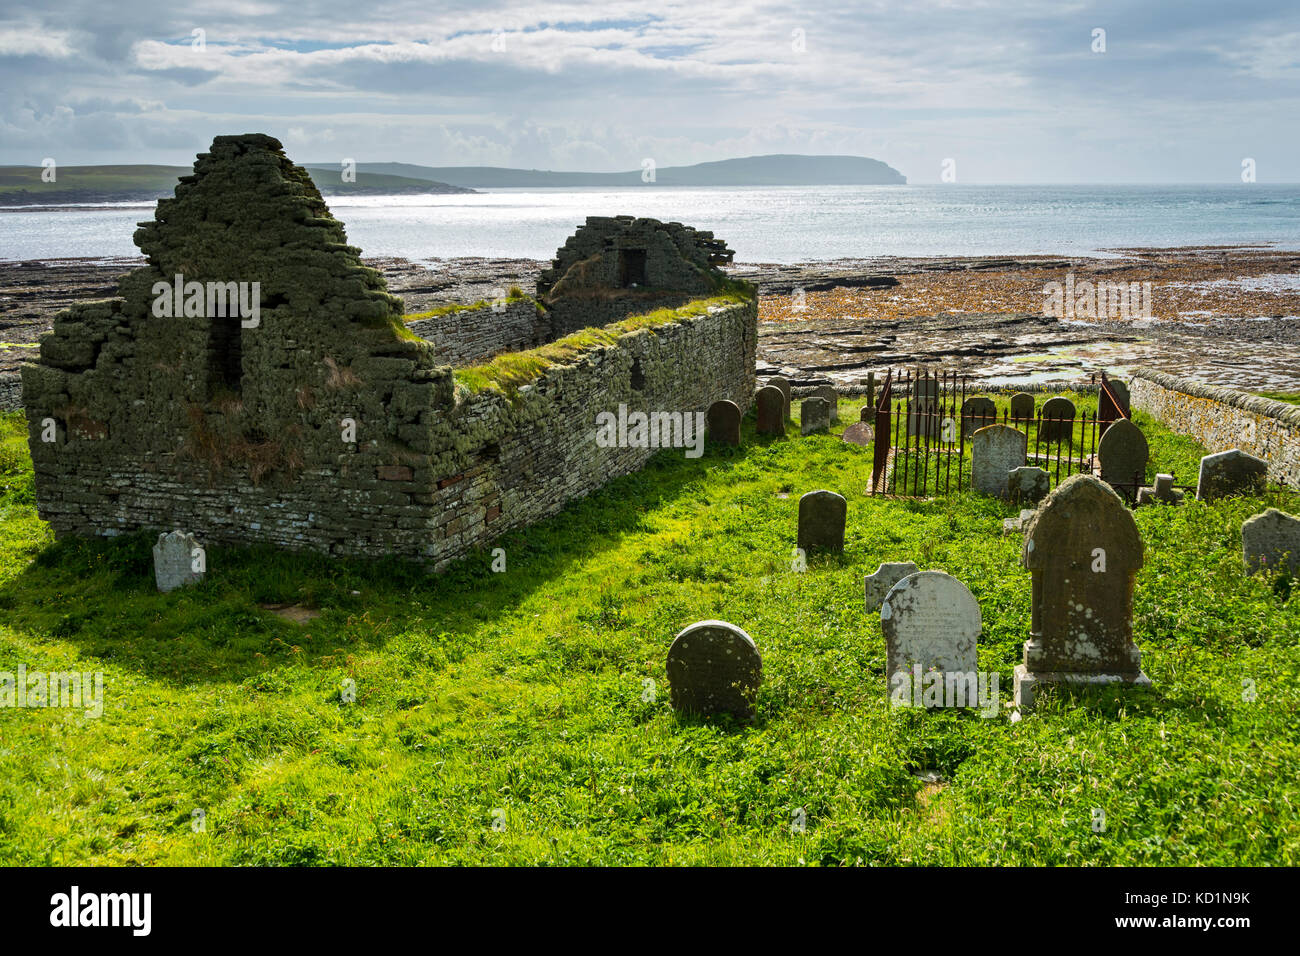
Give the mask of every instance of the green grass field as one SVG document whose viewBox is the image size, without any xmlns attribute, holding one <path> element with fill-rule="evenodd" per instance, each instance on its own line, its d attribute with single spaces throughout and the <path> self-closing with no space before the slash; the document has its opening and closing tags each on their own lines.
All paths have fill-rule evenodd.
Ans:
<svg viewBox="0 0 1300 956">
<path fill-rule="evenodd" d="M 1242 574 L 1240 523 L 1270 504 L 1300 512 L 1296 496 L 1137 510 L 1148 556 L 1135 588 L 1135 635 L 1153 691 L 1049 697 L 1028 717 L 889 710 L 879 618 L 863 611 L 862 579 L 883 561 L 906 559 L 959 576 L 979 599 L 984 621 L 979 666 L 999 672 L 1004 702 L 1029 628 L 1029 575 L 1018 566 L 1019 537 L 1000 534 L 1013 506 L 965 495 L 926 501 L 868 499 L 871 453 L 830 435 L 756 440 L 748 418 L 742 450 L 711 447 L 701 460 L 670 451 L 543 524 L 502 538 L 507 570 L 494 574 L 486 551 L 435 577 L 398 562 L 370 563 L 212 546 L 204 584 L 162 596 L 154 590 L 149 536 L 56 543 L 36 514 L 21 417 L 6 416 L 0 440 L 0 669 L 103 671 L 106 709 L 98 720 L 70 710 L 0 708 L 0 864 L 1300 864 L 1300 601 L 1281 583 Z M 725 618 L 753 635 L 763 654 L 765 680 L 752 724 L 679 718 L 668 705 L 664 655 L 675 632 L 703 618 Z M 791 571 L 798 495 L 824 487 L 849 498 L 847 549 L 841 557 L 812 556 L 805 573 Z M 1153 468 L 1193 480 L 1201 448 L 1138 416 L 1151 441 Z M 300 626 L 260 608 L 270 602 L 316 607 L 322 616 Z M 842 425 L 858 420 L 856 405 L 841 400 Z M 1093 831 L 1093 809 L 1105 810 L 1105 832 Z"/>
</svg>

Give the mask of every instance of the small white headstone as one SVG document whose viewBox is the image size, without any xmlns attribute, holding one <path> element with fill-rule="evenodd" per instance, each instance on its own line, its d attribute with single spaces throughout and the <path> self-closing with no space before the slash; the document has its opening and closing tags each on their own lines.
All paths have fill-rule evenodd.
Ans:
<svg viewBox="0 0 1300 956">
<path fill-rule="evenodd" d="M 887 651 L 887 675 L 891 700 L 913 704 L 918 697 L 930 703 L 925 693 L 917 693 L 916 683 L 921 682 L 924 690 L 948 686 L 947 675 L 962 675 L 975 682 L 977 669 L 977 641 L 982 629 L 980 609 L 977 601 L 961 581 L 941 571 L 922 571 L 903 578 L 891 589 L 882 604 L 880 613 Z M 950 706 L 971 706 L 975 701 L 964 704 L 948 700 L 945 691 L 940 690 L 938 702 Z"/>
<path fill-rule="evenodd" d="M 204 578 L 206 571 L 206 557 L 203 549 L 192 534 L 177 530 L 170 533 L 160 534 L 153 550 L 156 584 L 159 591 L 165 593 L 187 584 L 197 583 Z"/>
</svg>

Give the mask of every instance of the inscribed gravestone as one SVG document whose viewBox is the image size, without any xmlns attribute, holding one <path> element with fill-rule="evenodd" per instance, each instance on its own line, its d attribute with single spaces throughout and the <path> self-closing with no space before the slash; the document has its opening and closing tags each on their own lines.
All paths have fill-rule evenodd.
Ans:
<svg viewBox="0 0 1300 956">
<path fill-rule="evenodd" d="M 707 433 L 713 441 L 733 446 L 740 446 L 740 436 L 741 413 L 738 405 L 728 400 L 720 400 L 710 405 L 706 418 Z"/>
<path fill-rule="evenodd" d="M 1010 416 L 1012 420 L 1021 421 L 1031 420 L 1034 416 L 1034 397 L 1028 393 L 1022 392 L 1013 395 L 1010 401 Z"/>
<path fill-rule="evenodd" d="M 888 592 L 903 578 L 918 572 L 918 567 L 913 561 L 905 562 L 889 562 L 880 564 L 876 572 L 864 578 L 865 607 L 868 613 L 878 611 Z"/>
<path fill-rule="evenodd" d="M 785 436 L 785 396 L 778 387 L 768 385 L 759 389 L 756 396 L 757 416 L 756 430 L 759 434 Z"/>
<path fill-rule="evenodd" d="M 962 436 L 967 439 L 978 429 L 997 423 L 997 411 L 996 406 L 992 399 L 984 396 L 976 396 L 968 399 L 963 403 L 961 410 L 961 420 Z"/>
<path fill-rule="evenodd" d="M 1129 485 L 1144 479 L 1149 456 L 1148 442 L 1140 428 L 1129 419 L 1118 419 L 1112 423 L 1102 436 L 1098 445 L 1101 479 L 1112 485 Z"/>
<path fill-rule="evenodd" d="M 826 430 L 830 425 L 830 405 L 825 399 L 817 397 L 807 397 L 801 401 L 800 416 L 801 434 L 806 435 L 815 431 Z"/>
<path fill-rule="evenodd" d="M 1071 438 L 1076 411 L 1075 404 L 1066 397 L 1056 396 L 1046 401 L 1041 408 L 1039 433 L 1041 438 L 1046 441 L 1065 440 Z"/>
<path fill-rule="evenodd" d="M 1068 478 L 1041 504 L 1026 526 L 1021 561 L 1031 574 L 1031 638 L 1024 644 L 1023 663 L 1015 668 L 1015 702 L 1023 709 L 1031 709 L 1037 692 L 1043 685 L 1117 683 L 1143 685 L 1151 683 L 1141 669 L 1141 655 L 1132 638 L 1133 581 L 1144 560 L 1143 544 L 1132 514 L 1112 488 L 1091 475 L 1077 474 Z"/>
<path fill-rule="evenodd" d="M 982 428 L 975 433 L 972 442 L 972 467 L 971 487 L 976 492 L 1003 498 L 1008 496 L 1008 475 L 1011 470 L 1024 466 L 1026 462 L 1026 436 L 1020 431 L 1007 425 L 996 424 Z"/>
<path fill-rule="evenodd" d="M 830 409 L 830 420 L 833 424 L 839 421 L 838 410 L 838 395 L 835 389 L 829 385 L 816 388 L 812 394 L 817 397 L 823 398 L 829 403 Z"/>
<path fill-rule="evenodd" d="M 170 533 L 160 534 L 153 548 L 156 586 L 160 592 L 168 592 L 184 585 L 195 583 L 203 580 L 205 573 L 202 556 L 202 549 L 193 535 L 176 530 Z"/>
<path fill-rule="evenodd" d="M 723 621 L 710 620 L 693 623 L 676 635 L 668 652 L 666 668 L 673 710 L 685 713 L 704 715 L 730 713 L 741 718 L 752 717 L 754 700 L 762 679 L 761 657 L 753 639 L 742 629 Z"/>
<path fill-rule="evenodd" d="M 1265 488 L 1268 462 L 1236 449 L 1226 451 L 1206 456 L 1201 459 L 1196 496 L 1197 500 L 1208 501 L 1234 495 L 1262 494 Z"/>
<path fill-rule="evenodd" d="M 1029 501 L 1036 503 L 1045 498 L 1050 491 L 1050 477 L 1047 471 L 1039 467 L 1027 465 L 1010 469 L 1007 478 L 1007 490 L 1009 499 L 1013 502 Z"/>
<path fill-rule="evenodd" d="M 1251 573 L 1261 570 L 1274 572 L 1284 569 L 1293 575 L 1300 575 L 1300 518 L 1270 507 L 1263 513 L 1246 520 L 1242 526 L 1243 554 L 1246 570 Z"/>
<path fill-rule="evenodd" d="M 799 502 L 797 540 L 797 547 L 806 551 L 823 550 L 839 552 L 843 551 L 847 508 L 847 501 L 843 496 L 827 490 L 817 490 L 802 495 Z"/>
<path fill-rule="evenodd" d="M 903 703 L 913 700 L 916 683 L 923 681 L 931 687 L 937 679 L 941 688 L 945 685 L 944 677 L 926 675 L 973 674 L 977 671 L 977 643 L 982 627 L 980 609 L 977 601 L 961 581 L 941 571 L 924 571 L 905 576 L 891 588 L 881 605 L 880 614 L 887 650 L 887 673 L 891 699 Z M 936 702 L 955 706 L 958 702 L 942 698 Z"/>
</svg>

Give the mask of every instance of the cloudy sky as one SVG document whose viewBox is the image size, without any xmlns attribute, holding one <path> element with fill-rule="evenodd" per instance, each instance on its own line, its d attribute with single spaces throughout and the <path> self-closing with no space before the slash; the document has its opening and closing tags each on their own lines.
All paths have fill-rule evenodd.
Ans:
<svg viewBox="0 0 1300 956">
<path fill-rule="evenodd" d="M 636 170 L 646 156 L 665 166 L 774 152 L 854 154 L 882 159 L 918 183 L 939 182 L 945 159 L 954 159 L 958 182 L 1238 182 L 1244 157 L 1254 158 L 1259 182 L 1300 181 L 1300 4 L 1293 0 L 1154 0 L 1147 2 L 859 0 L 810 4 L 698 0 L 556 2 L 300 0 L 290 4 L 245 0 L 169 4 L 118 0 L 0 1 L 0 164 L 187 163 L 217 134 L 264 130 L 280 138 L 296 161 L 380 161 L 594 170 Z"/>
</svg>

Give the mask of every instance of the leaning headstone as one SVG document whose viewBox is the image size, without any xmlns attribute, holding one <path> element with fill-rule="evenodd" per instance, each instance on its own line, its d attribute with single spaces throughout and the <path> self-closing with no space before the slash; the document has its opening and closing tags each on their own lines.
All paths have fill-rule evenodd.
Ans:
<svg viewBox="0 0 1300 956">
<path fill-rule="evenodd" d="M 992 399 L 984 396 L 977 396 L 967 399 L 963 404 L 961 410 L 961 425 L 963 438 L 968 439 L 978 429 L 997 423 L 997 411 L 996 406 Z"/>
<path fill-rule="evenodd" d="M 1040 502 L 1050 491 L 1050 474 L 1040 467 L 1026 465 L 1011 469 L 1007 476 L 1007 496 L 1013 503 L 1026 502 Z"/>
<path fill-rule="evenodd" d="M 868 613 L 878 611 L 889 590 L 903 578 L 918 572 L 918 567 L 913 561 L 891 562 L 881 563 L 874 574 L 865 576 L 864 581 L 865 607 Z"/>
<path fill-rule="evenodd" d="M 720 400 L 710 405 L 706 417 L 706 428 L 708 436 L 714 441 L 732 446 L 740 446 L 740 435 L 741 413 L 737 404 L 728 400 Z"/>
<path fill-rule="evenodd" d="M 203 550 L 193 535 L 177 530 L 169 533 L 160 534 L 153 548 L 156 586 L 160 592 L 169 592 L 182 586 L 202 581 L 206 572 L 206 559 Z"/>
<path fill-rule="evenodd" d="M 1076 411 L 1075 404 L 1066 397 L 1057 396 L 1047 400 L 1043 405 L 1040 412 L 1039 435 L 1043 441 L 1067 440 L 1072 436 Z"/>
<path fill-rule="evenodd" d="M 816 431 L 827 430 L 830 426 L 830 405 L 825 399 L 817 397 L 806 397 L 801 402 L 800 414 L 801 434 L 806 435 Z"/>
<path fill-rule="evenodd" d="M 792 389 L 788 380 L 780 376 L 773 376 L 768 379 L 766 384 L 772 386 L 776 387 L 781 390 L 785 401 L 785 407 L 784 414 L 786 419 L 790 418 L 792 402 Z"/>
<path fill-rule="evenodd" d="M 1226 451 L 1206 456 L 1201 459 L 1196 496 L 1197 500 L 1210 501 L 1234 495 L 1262 494 L 1265 489 L 1268 462 L 1236 449 Z"/>
<path fill-rule="evenodd" d="M 683 713 L 707 716 L 725 713 L 744 719 L 752 716 L 754 703 L 762 678 L 761 656 L 752 638 L 742 629 L 723 621 L 707 620 L 692 624 L 676 635 L 668 652 L 666 669 L 673 709 Z"/>
<path fill-rule="evenodd" d="M 1107 384 L 1115 397 L 1122 405 L 1125 412 L 1127 413 L 1131 407 L 1130 396 L 1130 392 L 1128 386 L 1120 380 L 1107 378 Z"/>
<path fill-rule="evenodd" d="M 807 552 L 821 550 L 843 552 L 847 509 L 847 500 L 840 495 L 827 490 L 817 490 L 802 495 L 799 502 L 797 540 L 797 547 Z"/>
<path fill-rule="evenodd" d="M 1024 433 L 1007 425 L 996 424 L 982 428 L 975 432 L 972 442 L 971 487 L 976 492 L 1003 498 L 1008 496 L 1008 472 L 1026 465 L 1026 437 Z"/>
<path fill-rule="evenodd" d="M 1099 442 L 1097 452 L 1100 463 L 1100 478 L 1109 484 L 1131 485 L 1141 482 L 1145 475 L 1149 454 L 1147 439 L 1140 428 L 1128 419 L 1118 419 L 1108 427 Z"/>
<path fill-rule="evenodd" d="M 977 669 L 977 643 L 982 627 L 979 603 L 961 581 L 941 571 L 924 571 L 905 576 L 892 587 L 881 604 L 880 615 L 886 646 L 890 700 L 897 704 L 921 703 L 926 706 L 972 706 L 976 704 L 976 688 L 968 686 L 965 677 L 975 682 Z M 950 686 L 959 693 L 959 699 L 952 699 L 947 691 Z"/>
<path fill-rule="evenodd" d="M 812 394 L 817 397 L 823 398 L 829 403 L 830 409 L 830 422 L 835 423 L 839 422 L 838 409 L 838 395 L 835 389 L 831 385 L 817 387 Z"/>
<path fill-rule="evenodd" d="M 908 405 L 908 437 L 919 434 L 938 439 L 940 431 L 940 418 L 938 401 L 939 393 L 939 382 L 937 378 L 919 377 L 912 380 L 912 392 Z"/>
<path fill-rule="evenodd" d="M 1110 683 L 1145 685 L 1151 683 L 1141 669 L 1141 655 L 1131 636 L 1134 577 L 1145 561 L 1143 544 L 1131 511 L 1109 485 L 1090 475 L 1076 474 L 1065 480 L 1036 510 L 1025 531 L 1021 562 L 1032 578 L 1031 637 L 1024 645 L 1023 662 L 1015 668 L 1015 701 L 1022 710 L 1031 709 L 1040 687 L 1057 684 L 1090 685 Z"/>
<path fill-rule="evenodd" d="M 1144 487 L 1139 490 L 1137 498 L 1137 505 L 1144 505 L 1156 503 L 1181 504 L 1184 498 L 1184 492 L 1174 488 L 1174 476 L 1170 474 L 1156 474 L 1154 486 Z"/>
<path fill-rule="evenodd" d="M 846 442 L 860 446 L 866 446 L 874 439 L 874 426 L 864 422 L 859 422 L 848 426 L 842 434 L 842 440 Z"/>
<path fill-rule="evenodd" d="M 1261 570 L 1275 572 L 1283 569 L 1292 575 L 1300 575 L 1300 518 L 1270 507 L 1263 513 L 1246 520 L 1242 526 L 1243 554 L 1246 570 L 1251 573 Z"/>
<path fill-rule="evenodd" d="M 1015 421 L 1028 421 L 1034 418 L 1034 396 L 1029 393 L 1021 392 L 1012 396 L 1010 400 L 1010 418 Z"/>
<path fill-rule="evenodd" d="M 758 434 L 785 436 L 785 398 L 780 389 L 770 384 L 759 389 L 756 395 L 757 419 L 756 430 Z"/>
</svg>

